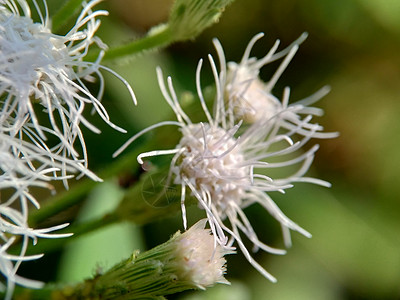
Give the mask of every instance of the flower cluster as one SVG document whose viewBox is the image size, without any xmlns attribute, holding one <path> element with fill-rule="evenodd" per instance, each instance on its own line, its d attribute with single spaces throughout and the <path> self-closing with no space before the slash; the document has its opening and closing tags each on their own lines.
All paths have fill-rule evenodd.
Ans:
<svg viewBox="0 0 400 300">
<path fill-rule="evenodd" d="M 203 61 L 199 61 L 196 73 L 196 82 L 197 92 L 205 117 L 204 122 L 194 123 L 181 107 L 170 76 L 165 83 L 161 69 L 157 69 L 158 80 L 163 96 L 176 115 L 176 121 L 165 121 L 146 128 L 127 141 L 114 155 L 117 155 L 136 139 L 150 130 L 165 125 L 176 125 L 183 136 L 174 149 L 164 150 L 155 150 L 140 154 L 137 159 L 143 165 L 143 158 L 160 155 L 172 155 L 167 185 L 172 183 L 181 186 L 181 205 L 184 227 L 187 228 L 185 201 L 187 193 L 196 199 L 200 208 L 204 210 L 216 244 L 232 250 L 235 242 L 248 261 L 264 276 L 272 281 L 277 280 L 254 260 L 245 245 L 242 234 L 254 244 L 254 249 L 276 254 L 284 254 L 286 250 L 274 248 L 260 241 L 243 209 L 256 202 L 267 210 L 281 225 L 286 246 L 291 245 L 290 230 L 296 231 L 307 237 L 312 237 L 309 233 L 286 216 L 278 207 L 270 196 L 270 192 L 283 192 L 297 182 L 308 182 L 325 186 L 331 185 L 322 180 L 305 176 L 313 160 L 318 144 L 303 152 L 302 147 L 312 138 L 333 138 L 338 133 L 324 133 L 321 125 L 312 122 L 312 116 L 322 114 L 320 109 L 308 106 L 321 98 L 326 93 L 327 87 L 307 98 L 293 104 L 289 104 L 289 88 L 285 88 L 282 101 L 275 97 L 271 92 L 276 82 L 304 39 L 305 34 L 283 51 L 277 52 L 278 41 L 264 58 L 258 59 L 249 56 L 253 45 L 263 34 L 258 34 L 250 42 L 240 63 L 226 62 L 222 47 L 218 41 L 214 40 L 220 62 L 219 71 L 211 55 L 208 56 L 216 86 L 216 93 L 212 113 L 203 95 L 200 78 Z M 264 65 L 283 57 L 283 61 L 277 71 L 268 82 L 264 83 L 258 77 L 260 70 Z M 272 178 L 268 173 L 269 168 L 287 168 L 296 170 L 286 178 Z"/>
<path fill-rule="evenodd" d="M 43 12 L 36 0 L 1 0 L 0 5 L 0 185 L 1 190 L 0 209 L 0 272 L 7 281 L 7 298 L 10 298 L 15 283 L 31 287 L 39 287 L 41 283 L 25 279 L 15 274 L 22 261 L 35 259 L 41 256 L 25 256 L 27 246 L 30 238 L 35 245 L 37 238 L 56 238 L 69 236 L 69 234 L 50 234 L 50 232 L 63 228 L 69 224 L 43 229 L 31 229 L 28 223 L 28 208 L 30 204 L 39 209 L 39 204 L 30 191 L 36 187 L 53 190 L 50 181 L 61 180 L 68 188 L 68 179 L 77 175 L 86 176 L 97 181 L 102 180 L 88 169 L 85 141 L 80 126 L 81 124 L 96 133 L 101 132 L 83 116 L 85 105 L 90 104 L 97 113 L 108 125 L 120 131 L 125 131 L 113 124 L 100 101 L 104 90 L 104 80 L 100 70 L 105 69 L 118 77 L 127 86 L 135 102 L 134 95 L 128 83 L 113 71 L 99 64 L 107 45 L 94 35 L 101 24 L 97 17 L 107 15 L 107 11 L 101 10 L 95 11 L 91 10 L 100 0 L 84 2 L 83 8 L 74 25 L 65 35 L 52 34 L 46 0 L 42 0 Z M 95 62 L 83 61 L 89 47 L 94 44 L 103 49 Z M 90 92 L 85 83 L 99 79 L 100 89 L 95 96 Z M 17 239 L 21 246 L 18 255 L 11 255 L 6 252 Z"/>
</svg>

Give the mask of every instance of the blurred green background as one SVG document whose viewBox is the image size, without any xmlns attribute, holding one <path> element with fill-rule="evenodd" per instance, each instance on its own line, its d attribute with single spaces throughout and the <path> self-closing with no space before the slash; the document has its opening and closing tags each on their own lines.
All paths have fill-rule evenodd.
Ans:
<svg viewBox="0 0 400 300">
<path fill-rule="evenodd" d="M 313 234 L 312 240 L 293 233 L 293 246 L 284 257 L 258 253 L 254 257 L 279 280 L 272 285 L 245 261 L 241 254 L 228 257 L 228 280 L 232 281 L 232 287 L 218 286 L 203 293 L 186 293 L 169 297 L 169 299 L 329 299 L 400 299 L 400 100 L 400 0 L 236 0 L 224 13 L 219 23 L 208 29 L 195 40 L 173 45 L 163 51 L 144 53 L 137 57 L 110 65 L 130 82 L 138 98 L 138 107 L 133 106 L 122 84 L 110 76 L 104 103 L 114 121 L 128 130 L 129 134 L 116 133 L 98 121 L 104 135 L 100 137 L 89 132 L 85 133 L 92 170 L 104 168 L 111 161 L 111 155 L 131 134 L 172 114 L 163 100 L 156 81 L 155 66 L 161 65 L 165 74 L 171 74 L 179 90 L 194 90 L 195 69 L 198 60 L 210 53 L 215 54 L 211 39 L 216 36 L 224 47 L 227 59 L 238 61 L 252 36 L 261 31 L 267 35 L 256 44 L 252 55 L 260 57 L 266 53 L 276 39 L 280 38 L 282 47 L 289 44 L 306 30 L 309 36 L 276 86 L 274 93 L 279 96 L 286 85 L 291 87 L 291 100 L 295 101 L 307 96 L 328 83 L 333 90 L 317 104 L 325 110 L 325 116 L 317 120 L 329 131 L 340 131 L 340 137 L 332 140 L 312 141 L 321 145 L 310 173 L 314 176 L 332 182 L 332 188 L 328 189 L 306 184 L 299 184 L 285 195 L 272 195 L 286 215 Z M 61 271 L 60 278 L 67 281 L 90 275 L 98 261 L 116 262 L 134 249 L 145 249 L 167 240 L 170 235 L 182 227 L 181 217 L 177 215 L 144 227 L 116 228 L 116 232 L 89 242 L 83 238 L 70 244 L 71 249 L 82 247 L 92 254 L 103 248 L 104 255 L 88 260 L 86 270 L 79 256 L 82 251 L 66 253 L 62 262 L 73 274 Z M 101 35 L 106 44 L 113 45 L 140 36 L 150 27 L 164 20 L 168 12 L 168 1 L 110 0 L 105 2 L 111 16 L 103 21 Z M 246 210 L 261 239 L 282 246 L 279 227 L 266 214 L 253 206 Z M 95 199 L 100 202 L 120 198 L 118 190 L 111 196 L 107 193 L 97 192 Z M 261 75 L 266 79 L 276 70 L 276 63 L 263 68 Z M 113 243 L 111 236 L 120 239 Z"/>
</svg>

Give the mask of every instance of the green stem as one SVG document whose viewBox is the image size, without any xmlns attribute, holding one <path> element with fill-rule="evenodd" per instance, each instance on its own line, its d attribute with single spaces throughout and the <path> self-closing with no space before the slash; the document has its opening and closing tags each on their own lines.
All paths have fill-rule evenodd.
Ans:
<svg viewBox="0 0 400 300">
<path fill-rule="evenodd" d="M 132 42 L 112 48 L 106 51 L 104 56 L 103 61 L 116 59 L 119 58 L 135 54 L 142 52 L 146 50 L 154 49 L 171 44 L 173 41 L 173 34 L 168 26 L 164 26 L 164 27 L 156 32 L 152 32 L 146 36 L 140 39 L 132 41 Z M 93 51 L 86 56 L 86 60 L 93 61 L 97 59 L 99 51 Z"/>
<path fill-rule="evenodd" d="M 52 18 L 52 28 L 53 32 L 55 32 L 59 31 L 64 24 L 72 17 L 73 17 L 75 12 L 81 7 L 83 1 L 81 0 L 69 0 L 60 8 Z"/>
</svg>

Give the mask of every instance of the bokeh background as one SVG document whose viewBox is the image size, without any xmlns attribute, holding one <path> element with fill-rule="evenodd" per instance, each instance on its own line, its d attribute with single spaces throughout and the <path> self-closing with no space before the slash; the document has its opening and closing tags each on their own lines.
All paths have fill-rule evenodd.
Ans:
<svg viewBox="0 0 400 300">
<path fill-rule="evenodd" d="M 112 161 L 111 155 L 131 134 L 170 115 L 170 109 L 163 100 L 156 79 L 155 66 L 162 66 L 165 74 L 171 74 L 178 90 L 194 90 L 195 69 L 198 60 L 215 53 L 211 41 L 215 36 L 222 42 L 228 60 L 239 61 L 250 38 L 260 31 L 267 35 L 255 45 L 253 55 L 260 57 L 268 51 L 276 39 L 280 39 L 282 47 L 289 44 L 306 30 L 309 36 L 276 86 L 274 93 L 280 96 L 285 86 L 291 86 L 291 100 L 295 101 L 311 94 L 324 85 L 331 85 L 332 91 L 317 104 L 325 110 L 325 116 L 317 120 L 329 131 L 340 131 L 340 138 L 313 142 L 321 145 L 310 173 L 332 183 L 332 189 L 322 188 L 308 184 L 299 184 L 284 195 L 272 196 L 288 216 L 313 234 L 312 240 L 293 233 L 293 246 L 284 257 L 258 253 L 255 258 L 279 280 L 277 284 L 270 283 L 248 264 L 240 254 L 228 257 L 228 278 L 233 286 L 217 286 L 205 292 L 174 295 L 168 299 L 275 299 L 279 300 L 294 299 L 400 299 L 400 57 L 400 0 L 236 0 L 223 14 L 219 23 L 206 30 L 195 40 L 173 45 L 158 52 L 152 51 L 110 65 L 131 83 L 139 101 L 138 107 L 133 106 L 122 84 L 110 76 L 104 103 L 114 121 L 128 130 L 128 135 L 116 133 L 98 121 L 104 135 L 86 134 L 91 168 L 99 171 Z M 135 226 L 127 224 L 112 227 L 70 243 L 60 261 L 57 277 L 65 281 L 76 280 L 90 275 L 96 266 L 105 268 L 127 256 L 135 249 L 144 250 L 167 240 L 169 236 L 182 227 L 181 216 L 175 215 L 147 226 Z M 170 0 L 109 0 L 103 4 L 110 12 L 110 18 L 104 19 L 100 34 L 107 44 L 113 45 L 141 36 L 152 26 L 163 21 L 167 18 Z M 94 190 L 81 212 L 83 216 L 101 214 L 121 198 L 121 191 L 107 183 Z M 279 227 L 257 206 L 246 209 L 261 238 L 278 246 L 282 245 Z M 261 76 L 267 80 L 278 64 L 271 64 L 262 70 Z"/>
</svg>

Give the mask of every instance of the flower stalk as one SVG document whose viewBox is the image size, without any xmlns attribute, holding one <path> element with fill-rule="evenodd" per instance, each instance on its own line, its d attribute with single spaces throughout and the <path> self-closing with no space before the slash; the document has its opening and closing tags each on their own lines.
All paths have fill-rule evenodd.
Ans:
<svg viewBox="0 0 400 300">
<path fill-rule="evenodd" d="M 119 263 L 104 273 L 100 273 L 89 279 L 79 284 L 61 287 L 54 285 L 48 285 L 44 289 L 27 291 L 22 293 L 19 299 L 38 299 L 39 296 L 48 299 L 56 300 L 89 299 L 164 299 L 163 296 L 191 289 L 205 289 L 219 283 L 230 284 L 224 277 L 226 269 L 224 255 L 234 252 L 225 250 L 221 247 L 214 248 L 214 240 L 209 229 L 204 229 L 207 220 L 201 220 L 184 233 L 176 232 L 169 241 L 143 253 L 134 252 L 131 257 Z"/>
<path fill-rule="evenodd" d="M 151 31 L 148 35 L 140 39 L 132 41 L 132 42 L 111 48 L 104 53 L 103 61 L 118 59 L 119 58 L 134 55 L 138 53 L 152 49 L 156 49 L 167 46 L 173 42 L 173 36 L 169 27 L 167 26 L 162 26 L 156 30 Z M 89 52 L 87 57 L 89 61 L 94 61 L 98 56 L 100 50 Z"/>
</svg>

